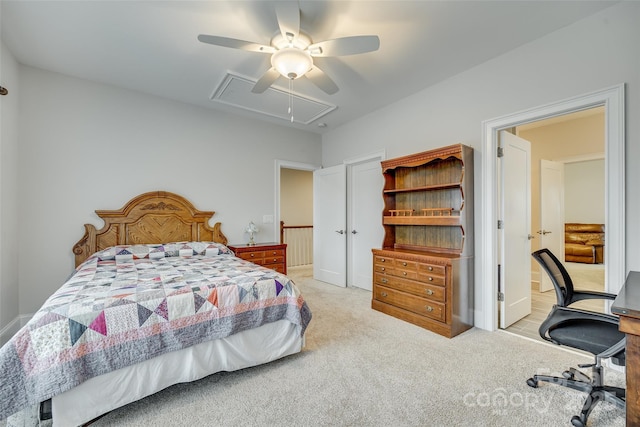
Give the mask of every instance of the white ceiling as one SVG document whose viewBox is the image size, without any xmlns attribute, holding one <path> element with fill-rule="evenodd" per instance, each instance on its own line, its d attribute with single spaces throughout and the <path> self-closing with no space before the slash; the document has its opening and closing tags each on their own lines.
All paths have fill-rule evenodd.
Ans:
<svg viewBox="0 0 640 427">
<path fill-rule="evenodd" d="M 182 1 L 160 0 L 132 1 L 65 1 L 1 0 L 2 39 L 20 63 L 27 65 L 217 110 L 231 112 L 309 131 L 321 133 L 382 107 L 612 5 L 612 1 L 383 1 L 353 0 L 300 1 L 301 27 L 316 42 L 345 36 L 375 34 L 380 37 L 380 49 L 375 52 L 345 57 L 319 58 L 313 60 L 339 85 L 339 92 L 328 96 L 303 78 L 294 82 L 294 92 L 338 107 L 325 116 L 308 124 L 295 123 L 279 118 L 262 115 L 213 101 L 209 98 L 229 72 L 256 80 L 270 67 L 268 55 L 203 44 L 196 39 L 199 34 L 221 35 L 268 45 L 272 35 L 278 30 L 273 1 Z M 288 82 L 281 77 L 275 84 L 286 91 Z M 318 122 L 325 122 L 327 127 L 319 127 Z"/>
</svg>

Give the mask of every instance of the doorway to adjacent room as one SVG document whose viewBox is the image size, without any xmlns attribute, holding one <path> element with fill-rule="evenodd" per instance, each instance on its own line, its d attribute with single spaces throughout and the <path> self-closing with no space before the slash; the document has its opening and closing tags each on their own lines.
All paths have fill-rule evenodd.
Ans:
<svg viewBox="0 0 640 427">
<path fill-rule="evenodd" d="M 498 132 L 540 120 L 601 106 L 605 112 L 605 187 L 607 196 L 605 206 L 605 224 L 607 235 L 607 249 L 605 255 L 605 290 L 614 293 L 618 291 L 624 281 L 625 272 L 624 193 L 624 84 L 610 88 L 488 121 L 483 122 L 483 150 L 487 153 L 498 153 Z M 496 297 L 503 290 L 508 291 L 507 284 L 503 282 L 503 261 L 500 256 L 503 245 L 501 232 L 496 225 L 501 215 L 500 183 L 498 158 L 487 154 L 482 160 L 484 173 L 482 177 L 483 210 L 481 217 L 482 225 L 478 239 L 480 243 L 476 249 L 480 270 L 478 274 L 481 282 L 488 285 L 478 291 L 476 325 L 493 331 L 498 325 L 500 303 Z M 529 257 L 530 253 L 522 254 Z"/>
<path fill-rule="evenodd" d="M 530 187 L 526 231 L 530 240 L 514 238 L 523 244 L 528 254 L 543 247 L 551 250 L 561 261 L 565 261 L 565 224 L 584 226 L 605 227 L 605 193 L 604 150 L 605 146 L 604 107 L 597 107 L 531 123 L 511 129 L 517 136 L 501 132 L 501 137 L 508 136 L 526 144 L 529 151 L 527 167 L 518 167 L 519 174 L 526 173 Z M 505 275 L 505 285 L 517 286 L 521 275 L 523 279 L 519 285 L 525 288 L 519 292 L 510 292 L 513 301 L 505 305 L 507 313 L 501 313 L 500 327 L 533 338 L 539 335 L 537 330 L 556 300 L 551 282 L 531 257 L 524 255 L 525 266 L 517 269 L 507 267 Z M 604 291 L 604 261 L 598 258 L 598 264 L 585 264 L 581 262 L 565 262 L 578 287 Z M 591 303 L 590 308 L 602 312 L 605 308 L 600 300 L 597 304 Z M 569 245 L 569 261 L 576 260 L 571 256 L 573 246 Z M 506 175 L 505 182 L 520 182 Z M 569 233 L 570 241 L 582 234 Z M 523 269 L 531 271 L 530 276 L 522 273 Z M 526 193 L 520 188 L 515 188 L 516 192 Z M 506 159 L 510 164 L 518 159 Z M 596 261 L 591 259 L 580 260 L 586 262 Z M 509 223 L 516 222 L 510 217 Z M 515 251 L 507 250 L 507 254 Z"/>
</svg>

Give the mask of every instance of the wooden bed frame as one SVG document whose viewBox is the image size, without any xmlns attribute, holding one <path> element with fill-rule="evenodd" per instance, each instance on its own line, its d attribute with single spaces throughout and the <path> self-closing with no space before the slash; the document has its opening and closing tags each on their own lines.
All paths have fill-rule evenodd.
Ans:
<svg viewBox="0 0 640 427">
<path fill-rule="evenodd" d="M 201 211 L 195 208 L 191 202 L 179 195 L 164 191 L 156 191 L 142 194 L 132 199 L 119 210 L 95 210 L 96 214 L 105 221 L 105 226 L 98 231 L 93 224 L 85 224 L 85 234 L 73 247 L 76 267 L 94 253 L 112 246 L 136 244 L 153 244 L 186 241 L 211 241 L 227 245 L 227 239 L 221 231 L 221 222 L 216 223 L 213 227 L 209 227 L 208 220 L 216 213 L 212 211 Z"/>
<path fill-rule="evenodd" d="M 54 425 L 87 425 L 104 414 L 122 406 L 148 396 L 174 384 L 194 381 L 216 372 L 237 370 L 266 363 L 301 351 L 304 341 L 296 325 L 285 318 L 253 329 L 239 332 L 224 338 L 203 342 L 193 346 L 163 354 L 91 379 L 51 399 L 51 409 Z M 96 252 L 115 245 L 167 243 L 182 241 L 211 241 L 227 245 L 227 239 L 221 231 L 219 222 L 210 228 L 208 222 L 215 212 L 197 210 L 189 201 L 179 195 L 163 191 L 142 194 L 132 199 L 119 210 L 96 210 L 97 215 L 106 223 L 100 231 L 90 224 L 85 224 L 85 234 L 73 247 L 76 266 Z M 170 369 L 179 365 L 190 369 Z M 154 378 L 146 382 L 145 378 Z"/>
</svg>

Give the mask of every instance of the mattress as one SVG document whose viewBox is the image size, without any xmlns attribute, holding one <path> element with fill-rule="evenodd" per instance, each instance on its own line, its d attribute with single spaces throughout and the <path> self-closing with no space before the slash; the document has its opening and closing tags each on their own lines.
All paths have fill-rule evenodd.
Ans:
<svg viewBox="0 0 640 427">
<path fill-rule="evenodd" d="M 266 363 L 299 352 L 303 344 L 303 340 L 298 331 L 296 325 L 285 320 L 281 320 L 223 338 L 165 354 L 152 359 L 93 378 L 70 390 L 52 398 L 53 427 L 64 427 L 81 425 L 115 409 L 150 395 L 174 384 L 194 381 L 216 372 L 237 370 Z"/>
<path fill-rule="evenodd" d="M 211 242 L 179 242 L 170 244 L 124 245 L 105 249 L 88 258 L 76 271 L 45 303 L 32 318 L 0 351 L 0 419 L 52 399 L 54 424 L 59 425 L 78 425 L 116 408 L 178 383 L 196 380 L 215 372 L 236 370 L 266 362 L 299 351 L 311 313 L 297 287 L 287 276 L 236 257 L 226 246 Z"/>
</svg>

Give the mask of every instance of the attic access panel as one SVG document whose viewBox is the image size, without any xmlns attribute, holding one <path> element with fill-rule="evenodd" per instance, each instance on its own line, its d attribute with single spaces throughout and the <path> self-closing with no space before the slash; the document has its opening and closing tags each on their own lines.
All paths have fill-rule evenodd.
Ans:
<svg viewBox="0 0 640 427">
<path fill-rule="evenodd" d="M 228 73 L 209 98 L 213 101 L 221 103 L 268 116 L 290 121 L 290 117 L 288 113 L 289 91 L 272 86 L 263 93 L 257 94 L 250 92 L 256 82 L 248 78 L 230 73 Z M 337 106 L 292 92 L 294 123 L 309 124 L 336 109 Z"/>
</svg>

